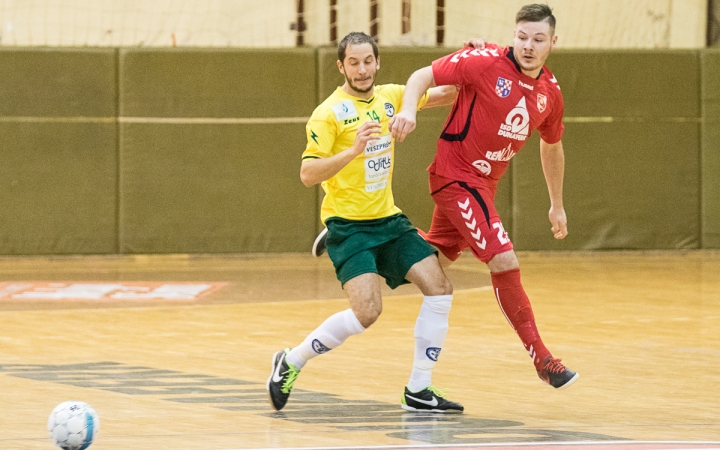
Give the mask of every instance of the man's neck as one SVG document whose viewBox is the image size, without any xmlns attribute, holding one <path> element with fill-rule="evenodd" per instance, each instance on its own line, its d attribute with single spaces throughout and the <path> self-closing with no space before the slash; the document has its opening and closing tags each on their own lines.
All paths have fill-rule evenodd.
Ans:
<svg viewBox="0 0 720 450">
<path fill-rule="evenodd" d="M 543 69 L 537 69 L 533 71 L 528 71 L 524 69 L 521 69 L 521 72 L 531 78 L 536 79 L 538 78 L 542 70 Z"/>
</svg>

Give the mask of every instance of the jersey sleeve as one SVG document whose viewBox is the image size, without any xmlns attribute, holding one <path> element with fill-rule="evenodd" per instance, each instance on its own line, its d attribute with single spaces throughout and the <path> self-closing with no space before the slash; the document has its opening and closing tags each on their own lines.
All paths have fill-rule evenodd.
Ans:
<svg viewBox="0 0 720 450">
<path fill-rule="evenodd" d="M 302 160 L 311 159 L 324 158 L 332 156 L 332 150 L 337 132 L 337 123 L 331 109 L 319 107 L 312 115 L 306 126 L 307 143 L 306 148 L 302 155 Z"/>
<path fill-rule="evenodd" d="M 562 96 L 559 91 L 554 97 L 551 112 L 538 127 L 542 140 L 550 144 L 554 144 L 560 141 L 564 130 L 564 126 L 562 120 L 564 113 L 564 102 Z"/>
<path fill-rule="evenodd" d="M 473 79 L 478 79 L 474 75 L 485 70 L 492 62 L 502 54 L 502 49 L 493 44 L 489 44 L 484 50 L 465 48 L 457 51 L 451 54 L 433 61 L 432 67 L 435 84 L 439 86 L 444 85 L 463 85 L 472 84 Z"/>
</svg>

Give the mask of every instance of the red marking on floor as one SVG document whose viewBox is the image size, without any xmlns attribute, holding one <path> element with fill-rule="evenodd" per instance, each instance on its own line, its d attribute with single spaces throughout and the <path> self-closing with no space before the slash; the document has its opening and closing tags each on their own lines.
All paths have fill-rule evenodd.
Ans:
<svg viewBox="0 0 720 450">
<path fill-rule="evenodd" d="M 63 282 L 1 282 L 0 287 L 0 301 L 66 300 L 101 301 L 147 301 L 170 300 L 193 301 L 205 296 L 223 287 L 229 283 L 182 282 Z"/>
</svg>

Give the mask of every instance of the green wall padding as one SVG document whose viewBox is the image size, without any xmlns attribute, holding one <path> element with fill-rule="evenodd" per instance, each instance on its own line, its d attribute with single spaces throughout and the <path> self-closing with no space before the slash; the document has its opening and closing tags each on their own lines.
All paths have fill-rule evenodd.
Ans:
<svg viewBox="0 0 720 450">
<path fill-rule="evenodd" d="M 699 52 L 684 50 L 557 50 L 548 58 L 547 65 L 557 78 L 565 100 L 565 117 L 682 117 L 697 118 L 700 114 L 699 96 L 700 84 L 700 71 Z"/>
<path fill-rule="evenodd" d="M 702 131 L 702 179 L 701 183 L 702 197 L 702 219 L 703 233 L 702 240 L 703 248 L 709 248 L 716 249 L 720 248 L 720 49 L 708 49 L 703 53 L 702 64 L 703 94 L 702 98 L 703 104 L 704 119 Z"/>
<path fill-rule="evenodd" d="M 0 49 L 0 152 L 2 156 L 0 167 L 0 255 L 117 253 L 117 126 L 114 118 L 117 111 L 116 49 L 43 49 Z"/>
<path fill-rule="evenodd" d="M 316 78 L 316 58 L 314 49 L 289 49 L 279 50 L 265 49 L 122 49 L 120 53 L 120 114 L 127 117 L 170 117 L 256 118 L 297 117 L 309 116 L 315 106 L 317 96 L 315 88 Z"/>
<path fill-rule="evenodd" d="M 315 218 L 318 209 L 314 190 L 305 188 L 299 178 L 300 153 L 305 141 L 304 124 L 201 125 L 147 124 L 124 124 L 121 137 L 122 155 L 121 165 L 122 199 L 120 204 L 121 230 L 121 253 L 289 252 L 307 252 L 311 248 L 315 232 Z"/>
<path fill-rule="evenodd" d="M 0 49 L 0 206 L 0 254 L 179 253 L 308 251 L 319 227 L 319 187 L 305 188 L 299 180 L 300 156 L 305 146 L 304 123 L 318 103 L 344 81 L 336 68 L 336 49 L 5 49 Z M 553 240 L 547 217 L 549 203 L 535 134 L 514 161 L 500 185 L 495 205 L 518 250 L 649 249 L 720 248 L 720 50 L 591 51 L 557 50 L 547 64 L 557 76 L 566 101 L 566 131 L 563 140 L 566 152 L 565 202 L 571 233 L 565 241 Z M 426 167 L 431 163 L 449 107 L 420 112 L 418 129 L 397 147 L 394 189 L 397 203 L 418 227 L 429 227 L 433 204 L 428 192 Z M 417 48 L 381 48 L 378 83 L 404 83 L 412 72 L 453 49 Z"/>
<path fill-rule="evenodd" d="M 299 177 L 301 154 L 305 147 L 305 122 L 316 105 L 316 51 L 312 49 L 264 50 L 229 50 L 127 49 L 120 53 L 120 109 L 123 116 L 147 118 L 222 118 L 241 119 L 230 123 L 209 120 L 205 123 L 164 123 L 160 120 L 143 123 L 122 122 L 120 139 L 121 169 L 120 235 L 121 251 L 130 253 L 261 252 L 310 251 L 318 223 L 316 190 L 303 187 Z M 259 118 L 258 123 L 241 120 Z"/>
<path fill-rule="evenodd" d="M 512 238 L 517 248 L 522 250 L 579 249 L 659 249 L 698 248 L 700 244 L 699 150 L 700 146 L 699 61 L 697 52 L 652 51 L 636 52 L 598 52 L 580 53 L 573 51 L 554 54 L 548 64 L 561 85 L 566 106 L 566 128 L 563 140 L 566 158 L 564 201 L 568 217 L 569 235 L 563 242 L 553 239 L 548 218 L 549 200 L 540 162 L 537 132 L 515 159 L 513 190 L 514 224 Z"/>
<path fill-rule="evenodd" d="M 3 161 L 0 165 L 0 203 L 2 210 L 0 217 L 0 255 L 117 253 L 117 234 L 116 211 L 117 205 L 116 148 L 116 124 L 74 123 L 0 123 L 0 151 Z"/>
<path fill-rule="evenodd" d="M 117 92 L 116 49 L 9 48 L 0 48 L 0 116 L 9 117 L 114 117 L 117 112 Z"/>
<path fill-rule="evenodd" d="M 566 158 L 564 198 L 569 234 L 563 241 L 552 237 L 548 215 L 550 204 L 540 162 L 539 139 L 535 135 L 515 158 L 514 184 L 515 188 L 514 206 L 515 222 L 512 238 L 518 248 L 528 250 L 667 249 L 699 248 L 699 124 L 693 122 L 672 124 L 673 133 L 666 133 L 670 124 L 645 122 L 641 124 L 621 122 L 617 123 L 567 123 L 563 142 Z"/>
</svg>

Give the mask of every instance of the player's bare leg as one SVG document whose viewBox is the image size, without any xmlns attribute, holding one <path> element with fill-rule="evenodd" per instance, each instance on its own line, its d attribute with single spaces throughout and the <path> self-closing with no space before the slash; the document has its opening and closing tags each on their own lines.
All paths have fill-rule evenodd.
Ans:
<svg viewBox="0 0 720 450">
<path fill-rule="evenodd" d="M 358 276 L 345 283 L 344 288 L 348 295 L 351 309 L 362 326 L 366 328 L 373 324 L 379 317 L 382 312 L 381 279 L 376 273 L 367 273 Z"/>
<path fill-rule="evenodd" d="M 439 258 L 434 255 L 431 255 L 412 266 L 406 275 L 407 280 L 416 285 L 424 295 L 430 296 L 443 295 L 452 295 L 453 289 L 450 281 L 445 274 L 439 262 Z M 442 258 L 449 260 L 441 254 Z"/>
<path fill-rule="evenodd" d="M 438 258 L 441 268 L 444 269 L 448 268 L 454 261 L 445 256 L 442 252 L 439 252 Z"/>
<path fill-rule="evenodd" d="M 350 308 L 332 315 L 306 337 L 304 341 L 295 348 L 282 350 L 276 353 L 273 357 L 272 371 L 267 383 L 271 403 L 276 410 L 282 409 L 285 405 L 296 380 L 301 370 L 309 360 L 340 346 L 350 336 L 362 333 L 369 326 L 376 321 L 382 310 L 382 305 L 379 276 L 373 273 L 366 273 L 352 279 L 345 283 L 345 289 L 349 296 Z"/>
<path fill-rule="evenodd" d="M 538 375 L 543 381 L 556 388 L 564 388 L 575 382 L 580 375 L 564 367 L 559 358 L 554 358 L 544 344 L 537 329 L 531 305 L 522 285 L 520 275 L 519 263 L 514 251 L 508 251 L 494 256 L 488 264 L 497 301 L 506 318 L 518 335 L 533 361 Z"/>
<path fill-rule="evenodd" d="M 403 394 L 401 406 L 408 411 L 449 413 L 450 412 L 462 412 L 464 408 L 460 404 L 447 400 L 443 391 L 432 386 L 432 371 L 438 359 L 448 330 L 448 318 L 452 303 L 452 286 L 441 267 L 436 256 L 431 255 L 413 265 L 406 275 L 406 279 L 419 287 L 424 296 L 423 302 L 415 326 L 415 349 L 413 367 L 409 382 Z"/>
</svg>

